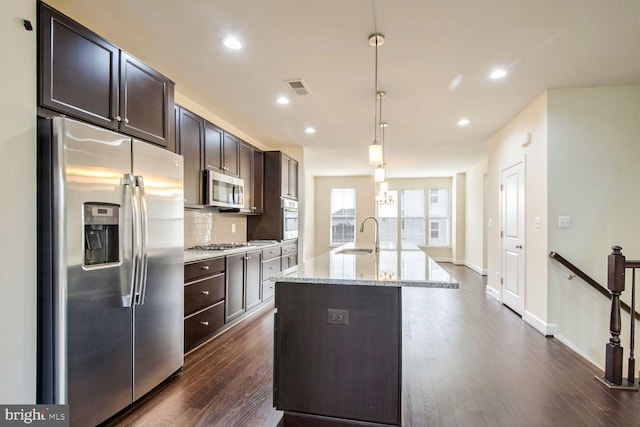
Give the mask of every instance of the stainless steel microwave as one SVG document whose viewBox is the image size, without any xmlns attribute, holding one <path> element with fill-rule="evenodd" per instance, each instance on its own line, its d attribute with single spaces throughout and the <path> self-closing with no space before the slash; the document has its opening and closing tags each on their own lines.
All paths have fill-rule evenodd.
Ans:
<svg viewBox="0 0 640 427">
<path fill-rule="evenodd" d="M 239 178 L 232 177 L 221 173 L 209 170 L 205 170 L 205 205 L 224 208 L 239 209 L 244 207 L 244 180 Z"/>
</svg>

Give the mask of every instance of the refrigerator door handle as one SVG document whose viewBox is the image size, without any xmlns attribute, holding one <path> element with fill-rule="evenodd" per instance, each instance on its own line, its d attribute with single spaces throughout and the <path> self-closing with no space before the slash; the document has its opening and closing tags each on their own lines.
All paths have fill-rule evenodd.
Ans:
<svg viewBox="0 0 640 427">
<path fill-rule="evenodd" d="M 144 181 L 142 176 L 136 176 L 136 184 L 137 184 L 140 202 L 140 232 L 141 254 L 140 264 L 139 287 L 139 295 L 137 303 L 140 305 L 144 305 L 146 291 L 147 281 L 148 244 L 148 232 L 147 207 Z"/>
<path fill-rule="evenodd" d="M 127 294 L 122 296 L 123 303 L 123 307 L 133 307 L 136 286 L 137 274 L 136 258 L 137 254 L 137 236 L 135 232 L 137 225 L 137 207 L 134 196 L 134 190 L 135 182 L 132 174 L 125 174 L 120 182 L 124 187 L 126 193 L 128 188 L 128 194 L 131 206 L 133 230 L 134 229 L 132 247 L 132 260 L 131 277 L 128 286 Z"/>
<path fill-rule="evenodd" d="M 142 285 L 142 265 L 141 261 L 142 255 L 141 220 L 141 214 L 140 191 L 137 179 L 135 176 L 131 175 L 133 186 L 132 186 L 133 224 L 133 266 L 134 284 L 133 291 L 132 306 L 139 303 L 140 296 Z"/>
</svg>

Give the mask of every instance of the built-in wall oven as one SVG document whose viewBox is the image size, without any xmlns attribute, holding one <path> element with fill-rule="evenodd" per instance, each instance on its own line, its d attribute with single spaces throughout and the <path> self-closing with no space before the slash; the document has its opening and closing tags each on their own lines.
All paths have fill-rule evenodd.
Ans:
<svg viewBox="0 0 640 427">
<path fill-rule="evenodd" d="M 283 213 L 283 240 L 298 238 L 299 216 L 298 215 L 298 203 L 297 201 L 284 198 L 281 198 L 281 205 Z"/>
</svg>

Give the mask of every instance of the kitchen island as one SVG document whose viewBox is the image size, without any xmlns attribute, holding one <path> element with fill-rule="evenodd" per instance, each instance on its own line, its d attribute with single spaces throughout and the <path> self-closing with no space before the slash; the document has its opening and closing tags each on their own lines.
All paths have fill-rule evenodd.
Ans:
<svg viewBox="0 0 640 427">
<path fill-rule="evenodd" d="M 401 407 L 402 369 L 402 287 L 443 288 L 457 289 L 458 283 L 419 248 L 383 249 L 378 253 L 351 246 L 343 246 L 301 263 L 295 272 L 273 276 L 271 280 L 276 282 L 275 346 L 274 351 L 274 405 L 285 412 L 284 425 L 402 425 Z"/>
</svg>

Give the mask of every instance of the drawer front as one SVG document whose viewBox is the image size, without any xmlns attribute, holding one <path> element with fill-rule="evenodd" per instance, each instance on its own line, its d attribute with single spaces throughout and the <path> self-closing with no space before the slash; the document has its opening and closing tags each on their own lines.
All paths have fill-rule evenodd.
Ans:
<svg viewBox="0 0 640 427">
<path fill-rule="evenodd" d="M 281 247 L 279 246 L 274 246 L 272 247 L 266 248 L 262 250 L 262 260 L 265 261 L 280 257 L 281 253 Z"/>
<path fill-rule="evenodd" d="M 292 255 L 284 256 L 282 258 L 282 269 L 284 270 L 293 267 L 297 265 L 297 254 L 290 254 Z"/>
<path fill-rule="evenodd" d="M 224 257 L 218 257 L 192 263 L 185 264 L 184 269 L 184 277 L 185 283 L 195 279 L 224 271 L 225 268 Z"/>
<path fill-rule="evenodd" d="M 283 244 L 282 247 L 282 254 L 283 256 L 288 255 L 293 253 L 297 253 L 297 244 Z"/>
<path fill-rule="evenodd" d="M 184 347 L 186 351 L 192 348 L 218 329 L 224 325 L 224 302 L 221 301 L 211 308 L 189 318 L 184 320 Z"/>
<path fill-rule="evenodd" d="M 195 312 L 224 299 L 225 295 L 225 273 L 219 273 L 218 275 L 199 281 L 184 286 L 184 314 L 187 316 Z"/>
<path fill-rule="evenodd" d="M 274 296 L 275 290 L 275 283 L 271 281 L 266 281 L 262 283 L 262 301 L 266 301 Z"/>
<path fill-rule="evenodd" d="M 277 258 L 262 263 L 262 280 L 265 281 L 269 279 L 272 275 L 278 273 L 282 271 L 281 264 L 281 258 Z"/>
</svg>

